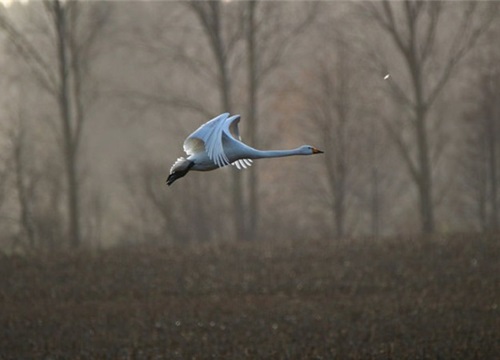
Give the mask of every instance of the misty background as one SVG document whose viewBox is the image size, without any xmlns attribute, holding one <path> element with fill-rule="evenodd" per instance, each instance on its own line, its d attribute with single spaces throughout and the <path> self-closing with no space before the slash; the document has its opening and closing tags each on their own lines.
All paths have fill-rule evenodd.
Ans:
<svg viewBox="0 0 500 360">
<path fill-rule="evenodd" d="M 390 236 L 419 233 L 492 232 L 497 230 L 500 144 L 500 23 L 497 2 L 479 1 L 276 2 L 272 1 L 183 1 L 175 2 L 53 1 L 6 2 L 0 9 L 0 248 L 4 251 L 50 250 L 60 248 L 95 247 L 144 241 L 170 243 L 273 240 L 283 238 L 304 239 Z M 164 184 L 172 164 L 182 153 L 182 142 L 197 127 L 224 111 L 242 115 L 240 128 L 244 142 L 261 149 L 290 148 L 309 143 L 326 152 L 318 157 L 257 161 L 243 172 L 229 167 L 206 173 L 193 172 L 169 188 Z"/>
</svg>

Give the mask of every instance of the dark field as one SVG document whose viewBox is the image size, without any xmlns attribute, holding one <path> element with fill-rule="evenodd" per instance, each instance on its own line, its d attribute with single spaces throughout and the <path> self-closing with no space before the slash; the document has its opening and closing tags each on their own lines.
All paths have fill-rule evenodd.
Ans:
<svg viewBox="0 0 500 360">
<path fill-rule="evenodd" d="M 358 240 L 337 242 L 306 241 L 270 244 L 219 244 L 192 246 L 171 246 L 137 245 L 100 251 L 38 257 L 0 256 L 0 359 L 134 359 L 193 358 L 362 359 L 500 359 L 500 237 L 487 237 L 478 235 L 431 239 Z"/>
</svg>

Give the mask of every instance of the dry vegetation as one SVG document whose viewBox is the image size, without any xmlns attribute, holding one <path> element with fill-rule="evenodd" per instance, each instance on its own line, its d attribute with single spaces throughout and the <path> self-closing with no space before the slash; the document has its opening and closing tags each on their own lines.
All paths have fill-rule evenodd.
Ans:
<svg viewBox="0 0 500 360">
<path fill-rule="evenodd" d="M 51 359 L 88 358 L 111 359 L 209 358 L 348 359 L 490 359 L 500 357 L 500 267 L 500 238 L 477 235 L 426 240 L 409 238 L 381 240 L 278 242 L 274 244 L 216 244 L 170 247 L 151 245 L 137 245 L 77 254 L 53 254 L 44 257 L 4 256 L 0 260 L 0 359 L 38 358 Z"/>
</svg>

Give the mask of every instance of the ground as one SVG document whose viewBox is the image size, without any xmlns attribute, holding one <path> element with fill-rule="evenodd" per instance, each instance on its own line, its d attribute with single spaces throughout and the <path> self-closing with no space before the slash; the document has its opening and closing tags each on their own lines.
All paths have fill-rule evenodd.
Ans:
<svg viewBox="0 0 500 360">
<path fill-rule="evenodd" d="M 164 246 L 151 244 L 140 244 L 96 251 L 22 256 L 18 255 L 0 256 L 0 359 L 267 359 L 500 359 L 500 236 L 458 235 L 428 239 L 406 237 L 389 239 L 277 241 L 271 244 L 262 242 Z"/>
</svg>

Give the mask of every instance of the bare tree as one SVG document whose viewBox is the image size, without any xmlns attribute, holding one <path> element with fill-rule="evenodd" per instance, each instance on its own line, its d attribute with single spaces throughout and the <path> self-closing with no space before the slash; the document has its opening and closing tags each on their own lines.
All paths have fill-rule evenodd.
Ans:
<svg viewBox="0 0 500 360">
<path fill-rule="evenodd" d="M 205 33 L 218 70 L 217 75 L 217 86 L 220 97 L 220 106 L 221 112 L 232 112 L 232 83 L 230 71 L 230 57 L 234 55 L 237 43 L 242 37 L 241 27 L 236 27 L 228 34 L 223 32 L 225 23 L 221 8 L 223 6 L 221 1 L 214 1 L 206 2 L 192 1 L 188 3 L 190 8 L 194 11 Z M 234 222 L 235 234 L 238 239 L 245 239 L 245 215 L 242 180 L 237 170 L 232 170 L 232 215 Z"/>
<path fill-rule="evenodd" d="M 474 215 L 483 231 L 497 231 L 499 224 L 499 213 L 498 196 L 500 181 L 500 177 L 498 173 L 498 167 L 500 163 L 500 81 L 500 72 L 498 68 L 499 56 L 491 46 L 483 58 L 479 57 L 474 63 L 475 78 L 471 82 L 472 93 L 467 94 L 465 100 L 469 104 L 464 115 L 464 134 L 462 151 L 460 153 L 460 166 L 462 183 L 468 188 L 464 195 L 473 202 L 475 210 Z"/>
<path fill-rule="evenodd" d="M 348 73 L 344 67 L 344 60 L 340 54 L 341 59 L 337 64 L 337 71 L 338 81 L 332 81 L 330 70 L 322 69 L 321 74 L 321 88 L 325 95 L 325 102 L 322 107 L 324 113 L 324 117 L 321 122 L 323 125 L 322 132 L 325 137 L 325 151 L 330 155 L 328 160 L 325 156 L 325 163 L 333 200 L 332 205 L 332 210 L 337 237 L 342 237 L 345 235 L 346 191 L 346 184 L 348 173 L 346 146 L 347 138 L 346 128 L 350 115 L 350 106 L 348 100 L 347 87 L 348 87 L 346 75 Z"/>
<path fill-rule="evenodd" d="M 19 55 L 21 55 L 39 86 L 44 90 L 56 101 L 59 113 L 61 135 L 61 153 L 63 158 L 67 189 L 67 207 L 69 215 L 69 242 L 73 248 L 81 245 L 80 212 L 80 189 L 78 177 L 78 156 L 82 135 L 82 129 L 86 119 L 86 111 L 90 105 L 92 99 L 89 91 L 90 64 L 95 55 L 96 45 L 98 38 L 106 24 L 109 12 L 105 4 L 85 4 L 86 10 L 86 15 L 79 1 L 64 2 L 57 0 L 43 1 L 43 8 L 50 21 L 50 25 L 43 30 L 45 35 L 54 46 L 55 53 L 51 54 L 43 52 L 34 40 L 30 39 L 6 14 L 0 14 L 0 27 L 7 35 L 9 40 Z M 29 6 L 38 7 L 39 3 Z"/>
<path fill-rule="evenodd" d="M 12 232 L 13 242 L 12 246 L 27 251 L 51 249 L 57 246 L 62 238 L 61 226 L 65 218 L 60 212 L 61 198 L 61 181 L 60 177 L 61 167 L 54 162 L 53 148 L 41 145 L 47 140 L 47 132 L 41 127 L 36 126 L 36 121 L 31 121 L 30 109 L 26 107 L 33 104 L 25 94 L 24 103 L 17 105 L 17 112 L 10 106 L 8 110 L 9 116 L 5 118 L 9 123 L 8 129 L 2 134 L 8 145 L 5 154 L 9 160 L 11 177 L 9 192 L 11 196 L 9 205 L 10 221 L 15 227 Z"/>
<path fill-rule="evenodd" d="M 324 157 L 328 193 L 329 197 L 321 196 L 327 200 L 330 208 L 336 237 L 341 238 L 346 235 L 347 202 L 349 189 L 348 184 L 352 171 L 353 144 L 359 142 L 348 139 L 356 138 L 353 134 L 353 130 L 356 126 L 354 98 L 354 73 L 351 65 L 352 57 L 343 36 L 340 32 L 335 32 L 333 41 L 324 46 L 331 47 L 333 51 L 327 52 L 323 51 L 313 70 L 316 91 L 310 90 L 306 93 L 308 104 L 305 111 L 312 117 L 317 128 L 316 132 L 322 135 L 325 152 L 329 155 Z M 323 61 L 327 57 L 330 61 Z"/>
<path fill-rule="evenodd" d="M 27 239 L 29 247 L 33 249 L 35 246 L 35 229 L 33 215 L 33 202 L 35 186 L 35 178 L 27 175 L 26 165 L 28 164 L 25 158 L 26 144 L 26 131 L 22 119 L 17 134 L 12 134 L 13 155 L 15 174 L 15 181 L 19 205 L 19 209 L 20 227 L 23 234 Z"/>
<path fill-rule="evenodd" d="M 306 4 L 300 4 L 304 10 L 293 23 L 287 24 L 284 19 L 288 16 L 279 3 L 252 0 L 246 2 L 245 17 L 245 36 L 247 63 L 248 94 L 245 137 L 250 145 L 254 147 L 259 147 L 258 132 L 259 93 L 263 93 L 264 83 L 272 74 L 276 70 L 286 62 L 285 57 L 286 52 L 295 39 L 312 25 L 318 13 L 318 3 L 314 3 L 310 6 Z M 245 238 L 252 240 L 258 235 L 259 201 L 258 191 L 259 187 L 258 164 L 253 167 L 248 173 L 248 192 L 247 221 L 245 225 Z"/>
<path fill-rule="evenodd" d="M 257 137 L 258 91 L 259 86 L 258 71 L 258 64 L 256 44 L 256 14 L 257 1 L 248 1 L 247 5 L 246 28 L 245 36 L 247 52 L 248 99 L 247 110 L 248 141 L 251 146 L 257 147 Z M 259 202 L 258 201 L 258 178 L 256 168 L 256 163 L 249 173 L 249 182 L 248 215 L 244 238 L 253 240 L 257 234 Z"/>
<path fill-rule="evenodd" d="M 8 181 L 12 166 L 12 161 L 11 157 L 5 154 L 7 152 L 2 149 L 0 159 L 0 210 L 4 204 L 6 198 Z M 0 135 L 2 132 L 0 130 Z"/>
<path fill-rule="evenodd" d="M 429 114 L 436 100 L 447 84 L 465 55 L 473 48 L 477 41 L 487 29 L 496 15 L 496 4 L 490 3 L 469 2 L 458 4 L 409 0 L 394 2 L 385 0 L 379 3 L 365 3 L 364 7 L 372 20 L 389 36 L 403 61 L 409 86 L 405 86 L 402 80 L 393 78 L 388 82 L 390 95 L 407 112 L 403 112 L 403 121 L 407 120 L 411 123 L 416 146 L 416 156 L 412 152 L 413 146 L 406 141 L 401 131 L 401 126 L 394 122 L 386 121 L 386 127 L 395 142 L 418 189 L 422 229 L 423 233 L 433 233 L 435 229 L 432 170 L 428 124 Z M 381 74 L 391 68 L 375 49 L 372 54 L 377 61 Z M 453 11 L 459 11 L 458 18 L 453 18 Z"/>
</svg>

